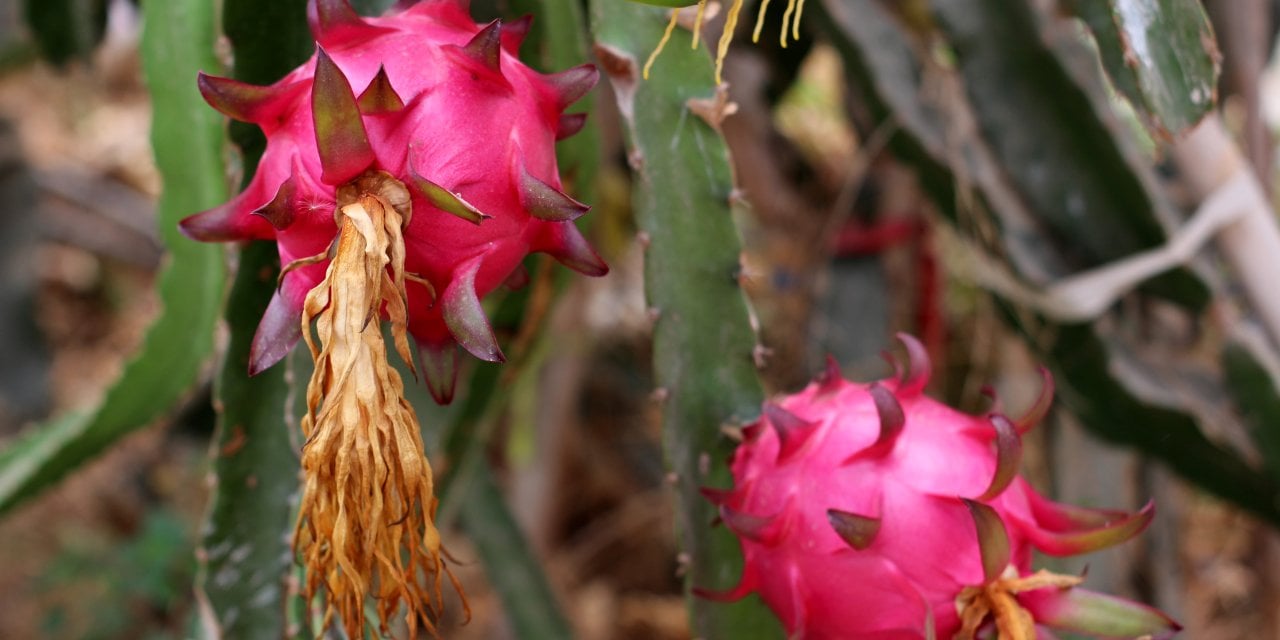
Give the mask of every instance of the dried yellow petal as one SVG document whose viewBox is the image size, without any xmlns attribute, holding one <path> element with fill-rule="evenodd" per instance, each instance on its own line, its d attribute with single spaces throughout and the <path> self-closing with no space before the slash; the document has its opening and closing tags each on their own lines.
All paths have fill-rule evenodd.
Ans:
<svg viewBox="0 0 1280 640">
<path fill-rule="evenodd" d="M 409 196 L 404 186 L 386 173 L 370 172 L 339 189 L 335 219 L 340 233 L 324 280 L 305 297 L 302 331 L 316 364 L 307 392 L 308 413 L 302 419 L 304 487 L 294 544 L 307 570 L 304 592 L 309 601 L 322 592 L 326 602 L 325 628 L 339 615 L 349 638 L 363 638 L 365 601 L 374 598 L 381 632 L 385 635 L 402 606 L 411 638 L 420 624 L 433 633 L 442 607 L 442 584 L 445 576 L 462 593 L 445 563 L 440 537 L 433 520 L 436 505 L 431 468 L 424 454 L 417 416 L 404 397 L 403 380 L 388 361 L 380 319 L 386 313 L 397 353 L 412 368 L 407 336 L 403 228 L 411 214 Z"/>
</svg>

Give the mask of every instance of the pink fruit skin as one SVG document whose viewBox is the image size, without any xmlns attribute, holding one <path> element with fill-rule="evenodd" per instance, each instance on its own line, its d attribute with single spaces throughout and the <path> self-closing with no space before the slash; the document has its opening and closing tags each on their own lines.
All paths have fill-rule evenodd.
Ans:
<svg viewBox="0 0 1280 640">
<path fill-rule="evenodd" d="M 756 591 L 794 637 L 813 639 L 884 638 L 925 639 L 930 618 L 937 638 L 951 638 L 961 627 L 956 598 L 965 587 L 985 584 L 983 555 L 973 519 L 962 498 L 983 502 L 1001 516 L 1009 541 L 1008 563 L 1022 576 L 1030 574 L 1033 547 L 1054 555 L 1068 555 L 1120 542 L 1139 532 L 1150 520 L 1151 506 L 1135 515 L 1081 509 L 1053 503 L 1038 495 L 1020 476 L 993 485 L 1000 455 L 1020 456 L 1020 451 L 998 452 L 991 416 L 974 416 L 955 411 L 921 393 L 929 368 L 913 338 L 902 336 L 913 348 L 912 378 L 875 382 L 891 393 L 906 420 L 887 450 L 868 449 L 881 438 L 882 419 L 868 385 L 845 381 L 834 368 L 799 393 L 779 399 L 758 422 L 748 426 L 731 462 L 734 490 L 706 492 L 721 508 L 722 520 L 741 537 L 746 568 L 738 585 L 727 592 L 703 592 L 714 599 L 734 600 Z M 857 549 L 837 532 L 827 512 L 833 509 L 880 521 L 866 547 Z"/>
<path fill-rule="evenodd" d="M 551 76 L 540 75 L 521 63 L 515 54 L 528 21 L 485 29 L 471 20 L 464 0 L 425 0 L 381 18 L 357 18 L 344 0 L 312 0 L 312 34 L 359 96 L 382 69 L 405 108 L 390 112 L 363 112 L 361 118 L 374 159 L 370 168 L 384 171 L 412 186 L 415 174 L 458 195 L 488 217 L 478 225 L 442 210 L 412 187 L 412 219 L 405 231 L 406 271 L 430 281 L 435 295 L 418 282 L 407 285 L 411 332 L 426 355 L 451 359 L 454 339 L 437 299 L 455 282 L 470 276 L 459 269 L 481 255 L 474 277 L 475 297 L 483 297 L 502 283 L 531 251 L 548 252 L 580 271 L 599 276 L 608 270 L 569 221 L 550 221 L 531 216 L 521 181 L 523 171 L 556 190 L 561 188 L 554 143 L 563 132 L 562 110 L 592 86 L 598 75 L 589 65 Z M 184 219 L 181 227 L 192 238 L 208 241 L 259 239 L 277 241 L 282 264 L 325 253 L 335 236 L 335 188 L 354 175 L 325 182 L 325 162 L 318 147 L 312 92 L 318 54 L 269 88 L 268 98 L 231 103 L 239 112 L 218 100 L 219 78 L 202 77 L 202 90 L 213 106 L 261 126 L 268 146 L 248 187 L 226 205 Z M 326 261 L 289 271 L 269 315 L 255 340 L 252 370 L 258 371 L 280 359 L 298 335 L 288 321 L 299 317 L 305 294 L 323 279 Z M 291 175 L 296 177 L 291 222 L 279 228 L 255 212 L 271 202 Z M 472 39 L 500 33 L 487 53 Z M 474 56 L 496 51 L 497 71 Z M 490 360 L 502 359 L 495 345 L 475 355 Z"/>
</svg>

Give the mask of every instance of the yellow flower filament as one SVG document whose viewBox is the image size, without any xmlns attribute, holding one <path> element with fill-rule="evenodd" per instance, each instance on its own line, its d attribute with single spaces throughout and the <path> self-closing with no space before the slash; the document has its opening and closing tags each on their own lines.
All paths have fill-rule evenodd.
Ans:
<svg viewBox="0 0 1280 640">
<path fill-rule="evenodd" d="M 380 321 L 383 311 L 388 315 L 396 351 L 412 367 L 406 328 L 404 228 L 411 214 L 409 196 L 403 185 L 387 174 L 371 172 L 339 189 L 335 218 L 339 231 L 337 245 L 323 282 L 306 295 L 302 319 L 304 336 L 317 366 L 307 388 L 308 413 L 302 419 L 304 488 L 294 544 L 306 568 L 305 594 L 310 602 L 321 592 L 326 600 L 324 627 L 328 629 L 337 613 L 349 638 L 363 638 L 366 597 L 375 598 L 381 634 L 390 634 L 389 625 L 403 606 L 410 638 L 420 624 L 433 633 L 442 608 L 442 584 L 445 574 L 461 595 L 458 583 L 445 564 L 439 534 L 433 523 L 435 505 L 431 468 L 425 456 L 416 414 L 404 397 L 403 379 L 389 364 Z"/>
<path fill-rule="evenodd" d="M 715 69 L 715 80 L 718 85 L 722 80 L 723 63 L 734 35 L 739 17 L 746 0 L 733 0 L 726 17 L 725 26 L 718 42 Z M 799 40 L 799 25 L 804 6 L 805 0 L 789 0 L 784 12 L 779 44 L 784 48 L 788 45 L 788 31 L 792 40 Z M 662 37 L 643 67 L 643 76 L 647 81 L 651 69 L 657 58 L 668 42 L 678 22 L 681 9 L 673 9 L 671 13 L 670 19 Z M 697 49 L 708 0 L 698 0 L 694 23 L 691 47 Z M 762 0 L 752 38 L 753 42 L 758 42 L 770 0 Z"/>
<path fill-rule="evenodd" d="M 758 44 L 762 29 L 764 18 L 765 17 L 770 0 L 762 0 L 761 6 L 757 16 L 757 20 L 753 31 L 752 42 Z M 782 35 L 784 39 L 783 47 L 785 45 L 785 35 L 786 31 L 784 26 Z"/>
</svg>

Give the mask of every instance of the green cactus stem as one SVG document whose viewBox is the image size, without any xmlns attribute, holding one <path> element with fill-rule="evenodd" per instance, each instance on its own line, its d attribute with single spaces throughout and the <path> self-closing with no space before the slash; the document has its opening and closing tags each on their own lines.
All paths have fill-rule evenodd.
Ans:
<svg viewBox="0 0 1280 640">
<path fill-rule="evenodd" d="M 700 486 L 727 486 L 729 475 L 724 461 L 731 447 L 721 428 L 756 416 L 763 396 L 754 361 L 757 345 L 746 300 L 739 286 L 740 248 L 730 205 L 734 189 L 725 146 L 716 129 L 725 97 L 715 93 L 710 56 L 690 49 L 690 33 L 678 32 L 647 83 L 640 80 L 640 65 L 661 36 L 666 16 L 661 10 L 609 0 L 592 4 L 592 22 L 601 66 L 609 78 L 622 115 L 634 177 L 634 207 L 646 249 L 646 296 L 655 319 L 654 336 L 656 399 L 663 407 L 665 452 L 677 498 L 677 523 L 687 588 L 723 589 L 737 581 L 741 568 L 740 549 L 725 528 L 712 529 L 716 509 L 699 495 Z M 754 599 L 730 606 L 693 598 L 690 603 L 694 636 L 709 638 L 766 638 L 776 622 Z"/>
</svg>

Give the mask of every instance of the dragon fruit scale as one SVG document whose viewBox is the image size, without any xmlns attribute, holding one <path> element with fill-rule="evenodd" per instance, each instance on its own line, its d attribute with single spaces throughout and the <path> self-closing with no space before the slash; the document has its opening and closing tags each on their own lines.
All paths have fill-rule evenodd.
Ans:
<svg viewBox="0 0 1280 640">
<path fill-rule="evenodd" d="M 1079 508 L 1046 500 L 1018 475 L 1022 435 L 1042 418 L 1053 398 L 1052 378 L 1044 371 L 1044 387 L 1036 404 L 1022 417 L 1013 421 L 996 411 L 979 417 L 960 413 L 922 394 L 931 371 L 926 352 L 912 337 L 899 335 L 910 357 L 905 375 L 864 385 L 847 381 L 830 360 L 824 374 L 800 392 L 766 404 L 761 419 L 747 427 L 731 461 L 734 489 L 704 489 L 704 495 L 719 506 L 720 520 L 740 537 L 746 562 L 739 584 L 725 592 L 698 590 L 706 598 L 731 601 L 755 592 L 776 613 L 793 639 L 841 639 L 996 638 L 1018 640 L 1052 638 L 1054 629 L 1102 637 L 1170 637 L 1180 627 L 1155 609 L 1077 588 L 1083 577 L 1031 571 L 1033 549 L 1052 556 L 1074 555 L 1118 544 L 1140 533 L 1154 517 L 1151 503 L 1135 514 Z"/>
<path fill-rule="evenodd" d="M 310 0 L 307 14 L 318 49 L 312 59 L 269 87 L 201 74 L 198 87 L 209 104 L 229 117 L 259 125 L 268 141 L 256 174 L 243 192 L 223 206 L 188 217 L 180 225 L 187 235 L 200 241 L 275 240 L 287 271 L 254 339 L 250 373 L 261 371 L 281 359 L 298 340 L 304 296 L 324 279 L 325 262 L 338 231 L 334 221 L 337 188 L 374 169 L 407 186 L 412 207 L 403 230 L 409 331 L 420 349 L 428 385 L 437 401 L 447 403 L 453 395 L 457 344 L 484 361 L 504 359 L 478 301 L 509 277 L 518 277 L 521 260 L 530 252 L 546 252 L 582 274 L 603 275 L 608 269 L 571 222 L 589 209 L 562 192 L 554 151 L 554 142 L 578 131 L 586 116 L 563 111 L 595 85 L 599 74 L 590 63 L 548 76 L 534 72 L 515 56 L 530 21 L 476 25 L 469 16 L 469 0 L 402 1 L 390 14 L 379 18 L 361 18 L 345 0 Z"/>
</svg>

